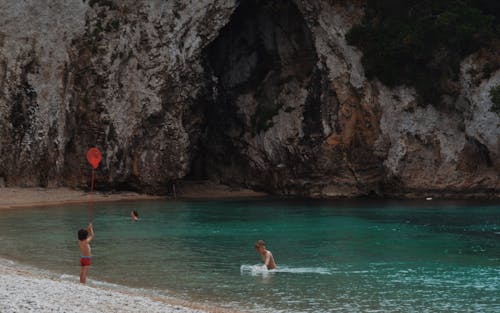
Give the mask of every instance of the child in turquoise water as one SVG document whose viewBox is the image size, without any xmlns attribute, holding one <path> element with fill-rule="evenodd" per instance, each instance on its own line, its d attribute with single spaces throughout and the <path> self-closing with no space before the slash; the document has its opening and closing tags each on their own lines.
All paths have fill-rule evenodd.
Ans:
<svg viewBox="0 0 500 313">
<path fill-rule="evenodd" d="M 133 210 L 130 215 L 131 215 L 131 219 L 136 222 L 139 220 L 138 212 L 135 210 Z"/>
<path fill-rule="evenodd" d="M 90 223 L 87 229 L 80 229 L 78 232 L 78 240 L 81 255 L 80 260 L 81 271 L 80 274 L 80 283 L 85 284 L 86 282 L 86 278 L 89 268 L 91 264 L 91 257 L 92 259 L 91 252 L 90 243 L 94 237 L 94 232 L 92 223 Z"/>
<path fill-rule="evenodd" d="M 265 242 L 262 240 L 258 240 L 255 245 L 255 250 L 256 248 L 257 253 L 259 253 L 264 263 L 264 266 L 269 270 L 278 268 L 277 267 L 274 258 L 272 254 L 269 250 L 266 250 Z"/>
</svg>

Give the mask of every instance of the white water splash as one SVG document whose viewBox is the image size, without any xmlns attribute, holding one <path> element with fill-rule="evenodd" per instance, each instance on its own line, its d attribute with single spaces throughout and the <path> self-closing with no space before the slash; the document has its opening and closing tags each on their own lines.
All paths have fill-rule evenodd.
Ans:
<svg viewBox="0 0 500 313">
<path fill-rule="evenodd" d="M 262 275 L 266 275 L 274 273 L 281 273 L 304 274 L 315 274 L 326 275 L 330 275 L 333 273 L 329 269 L 320 267 L 297 267 L 279 266 L 277 269 L 267 270 L 264 265 L 250 265 L 244 264 L 240 266 L 240 274 L 248 274 L 253 276 Z"/>
</svg>

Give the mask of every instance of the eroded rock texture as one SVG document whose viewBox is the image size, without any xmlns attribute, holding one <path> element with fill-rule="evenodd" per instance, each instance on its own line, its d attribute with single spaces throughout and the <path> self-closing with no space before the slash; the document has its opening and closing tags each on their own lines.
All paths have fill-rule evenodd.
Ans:
<svg viewBox="0 0 500 313">
<path fill-rule="evenodd" d="M 235 186 L 242 186 L 283 194 L 323 197 L 373 195 L 431 194 L 496 196 L 499 192 L 500 116 L 490 111 L 489 89 L 500 83 L 499 56 L 481 53 L 471 56 L 462 62 L 460 98 L 447 100 L 446 109 L 417 106 L 414 90 L 407 88 L 390 89 L 377 82 L 365 79 L 358 50 L 346 43 L 345 34 L 363 16 L 362 1 L 293 0 L 191 1 L 142 0 L 113 1 L 53 0 L 49 2 L 0 0 L 0 175 L 8 186 L 86 186 L 88 171 L 84 155 L 89 146 L 101 147 L 105 156 L 98 176 L 100 188 L 121 188 L 160 193 L 171 191 L 171 184 L 184 179 L 206 179 Z M 486 58 L 496 68 L 486 77 L 473 76 Z"/>
</svg>

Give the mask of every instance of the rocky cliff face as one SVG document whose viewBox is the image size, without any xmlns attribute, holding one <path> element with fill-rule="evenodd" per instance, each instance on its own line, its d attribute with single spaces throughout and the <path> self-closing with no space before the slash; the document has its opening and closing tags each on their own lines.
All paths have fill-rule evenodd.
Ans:
<svg viewBox="0 0 500 313">
<path fill-rule="evenodd" d="M 98 187 L 134 189 L 159 193 L 168 192 L 172 183 L 185 179 L 204 179 L 283 194 L 323 197 L 370 195 L 440 194 L 457 195 L 499 195 L 500 116 L 490 111 L 489 89 L 500 83 L 499 55 L 480 53 L 471 56 L 462 62 L 460 98 L 448 100 L 447 110 L 417 106 L 414 90 L 406 88 L 390 89 L 375 81 L 366 80 L 360 60 L 361 52 L 346 43 L 345 34 L 363 16 L 362 1 L 265 1 L 261 0 L 229 1 L 171 1 L 153 0 L 131 1 L 51 1 L 49 5 L 34 1 L 19 2 L 0 0 L 0 176 L 9 186 L 85 186 L 89 170 L 84 157 L 87 148 L 94 145 L 103 149 L 104 159 L 100 168 Z M 486 58 L 498 66 L 488 77 L 479 77 L 475 74 Z"/>
</svg>

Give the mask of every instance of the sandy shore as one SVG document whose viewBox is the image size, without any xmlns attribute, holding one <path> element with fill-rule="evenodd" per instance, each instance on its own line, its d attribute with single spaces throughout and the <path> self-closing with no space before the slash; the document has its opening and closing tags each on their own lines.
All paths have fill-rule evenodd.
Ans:
<svg viewBox="0 0 500 313">
<path fill-rule="evenodd" d="M 88 203 L 89 199 L 89 192 L 67 188 L 24 188 L 16 187 L 14 188 L 0 188 L 0 209 L 8 209 L 72 204 Z M 207 182 L 183 182 L 177 186 L 175 197 L 178 199 L 206 199 L 229 198 L 244 198 L 263 197 L 267 194 L 245 189 L 233 189 L 227 186 L 214 184 Z M 95 203 L 104 202 L 129 201 L 150 200 L 173 199 L 173 195 L 169 197 L 161 196 L 155 196 L 130 192 L 103 193 L 98 191 L 93 194 L 93 199 Z"/>
<path fill-rule="evenodd" d="M 57 205 L 87 203 L 89 200 L 89 195 L 87 192 L 66 188 L 19 188 L 0 188 L 0 209 L 2 209 Z M 104 193 L 96 192 L 93 196 L 94 202 L 125 201 L 162 199 L 162 197 L 146 195 L 131 192 L 109 193 Z"/>
<path fill-rule="evenodd" d="M 170 303 L 166 300 L 162 300 L 136 294 L 101 288 L 85 286 L 75 282 L 54 280 L 18 267 L 13 262 L 0 258 L 0 312 L 5 313 L 36 312 L 141 312 L 166 312 L 194 313 L 209 312 L 203 310 Z"/>
</svg>

